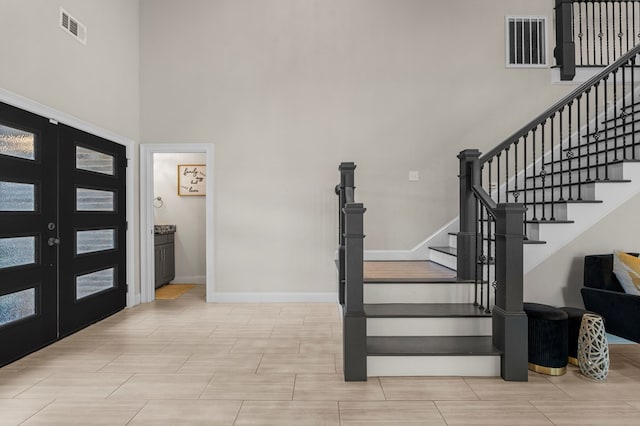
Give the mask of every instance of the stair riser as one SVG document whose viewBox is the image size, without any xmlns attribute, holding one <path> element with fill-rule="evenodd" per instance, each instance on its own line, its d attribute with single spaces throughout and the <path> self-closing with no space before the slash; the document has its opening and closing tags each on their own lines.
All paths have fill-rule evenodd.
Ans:
<svg viewBox="0 0 640 426">
<path fill-rule="evenodd" d="M 457 249 L 457 235 L 449 235 L 449 246 Z"/>
<path fill-rule="evenodd" d="M 464 317 L 460 318 L 449 317 L 445 318 L 367 318 L 367 336 L 490 336 L 492 332 L 492 321 L 490 317 Z"/>
<path fill-rule="evenodd" d="M 430 260 L 441 265 L 449 268 L 455 270 L 457 269 L 457 261 L 456 256 L 444 253 L 434 250 L 430 250 Z"/>
<path fill-rule="evenodd" d="M 380 284 L 364 284 L 364 303 L 369 304 L 392 303 L 474 303 L 474 289 L 475 285 L 472 283 L 439 283 L 417 284 L 402 284 L 398 283 Z M 494 295 L 492 290 L 491 295 L 491 302 L 492 304 Z M 484 287 L 484 295 L 486 298 L 486 284 Z"/>
<path fill-rule="evenodd" d="M 543 218 L 549 219 L 553 217 L 557 220 L 567 220 L 567 204 L 553 204 L 555 205 L 548 204 L 544 205 L 540 204 L 533 205 L 529 204 L 525 213 L 526 220 L 540 220 Z M 578 198 L 577 197 L 577 190 L 574 194 L 574 199 Z M 565 196 L 569 196 L 566 193 Z"/>
<path fill-rule="evenodd" d="M 384 376 L 471 376 L 496 377 L 500 376 L 500 356 L 496 355 L 492 356 L 483 355 L 479 356 L 467 355 L 469 356 L 367 356 L 367 375 L 371 377 Z"/>
</svg>

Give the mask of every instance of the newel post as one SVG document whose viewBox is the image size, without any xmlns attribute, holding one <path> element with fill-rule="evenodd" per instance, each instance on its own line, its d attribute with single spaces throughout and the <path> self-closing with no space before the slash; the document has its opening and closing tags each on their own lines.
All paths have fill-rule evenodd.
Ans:
<svg viewBox="0 0 640 426">
<path fill-rule="evenodd" d="M 522 226 L 525 209 L 521 203 L 511 203 L 509 204 L 498 204 L 496 209 L 495 258 L 496 297 L 493 312 L 493 340 L 494 346 L 502 351 L 501 368 L 503 379 L 511 381 L 528 381 L 528 328 L 527 317 L 523 310 L 523 284 L 524 280 L 523 265 L 523 237 Z"/>
<path fill-rule="evenodd" d="M 363 287 L 364 273 L 363 268 L 364 246 L 363 222 L 365 209 L 362 203 L 347 203 L 343 210 L 345 218 L 345 285 L 346 289 L 343 316 L 343 347 L 344 375 L 345 381 L 367 381 L 366 331 L 366 319 L 363 306 Z"/>
<path fill-rule="evenodd" d="M 344 305 L 345 297 L 345 240 L 344 236 L 345 232 L 344 214 L 343 209 L 347 202 L 346 189 L 350 187 L 352 192 L 355 188 L 354 181 L 354 173 L 356 166 L 353 162 L 343 162 L 339 165 L 340 177 L 340 183 L 336 186 L 335 191 L 339 198 L 338 208 L 339 224 L 339 240 L 338 257 L 339 291 L 338 297 L 340 305 Z"/>
<path fill-rule="evenodd" d="M 472 189 L 474 185 L 480 183 L 480 171 L 479 162 L 480 152 L 476 149 L 462 150 L 457 157 L 460 161 L 459 170 L 459 218 L 460 222 L 459 231 L 457 235 L 457 275 L 459 279 L 467 280 L 471 280 L 475 278 L 475 269 L 477 264 L 476 211 L 476 199 Z"/>
<path fill-rule="evenodd" d="M 573 0 L 555 0 L 556 30 L 556 46 L 554 50 L 554 56 L 556 60 L 556 64 L 560 69 L 561 80 L 566 81 L 574 80 L 576 70 L 575 59 L 575 43 L 573 37 Z"/>
</svg>

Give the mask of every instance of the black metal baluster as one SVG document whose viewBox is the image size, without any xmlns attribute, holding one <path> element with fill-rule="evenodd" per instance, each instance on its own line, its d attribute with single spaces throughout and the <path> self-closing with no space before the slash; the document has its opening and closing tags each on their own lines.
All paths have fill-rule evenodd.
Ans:
<svg viewBox="0 0 640 426">
<path fill-rule="evenodd" d="M 618 3 L 619 13 L 619 31 L 618 35 L 619 41 L 619 47 L 620 55 L 623 55 L 624 51 L 623 50 L 622 44 L 622 40 L 624 36 L 624 33 L 622 29 L 622 3 Z"/>
<path fill-rule="evenodd" d="M 501 152 L 496 155 L 497 161 L 497 181 L 496 185 L 497 199 L 497 203 L 500 203 L 500 187 L 501 183 L 500 176 L 500 162 Z"/>
<path fill-rule="evenodd" d="M 487 269 L 487 295 L 486 302 L 485 313 L 491 313 L 490 306 L 490 276 L 491 262 L 494 261 L 494 271 L 495 269 L 495 256 L 492 256 L 491 244 L 494 233 L 491 229 L 492 227 L 493 217 L 490 215 L 488 215 L 488 220 L 487 224 L 488 228 L 487 249 L 488 259 L 487 266 L 486 271 Z"/>
<path fill-rule="evenodd" d="M 569 195 L 568 200 L 573 200 L 573 186 L 572 188 L 573 180 L 573 164 L 572 160 L 574 157 L 572 142 L 572 109 L 573 101 L 568 102 L 568 128 L 569 148 L 566 155 L 568 159 L 569 168 L 568 181 L 568 189 Z"/>
<path fill-rule="evenodd" d="M 585 32 L 584 37 L 586 41 L 586 59 L 587 63 L 584 65 L 589 65 L 590 57 L 590 47 L 589 38 L 590 34 L 589 25 L 589 10 L 588 3 L 585 3 Z"/>
<path fill-rule="evenodd" d="M 519 140 L 516 140 L 514 144 L 514 191 L 513 193 L 514 201 L 515 203 L 519 202 L 517 201 L 519 197 L 518 186 L 518 170 L 517 166 L 518 162 L 518 148 Z M 526 134 L 524 137 L 524 142 L 526 145 Z"/>
<path fill-rule="evenodd" d="M 488 160 L 488 171 L 489 187 L 489 191 L 488 191 L 491 197 L 493 198 L 494 183 L 492 180 L 492 168 L 493 158 L 492 158 Z"/>
<path fill-rule="evenodd" d="M 594 104 L 595 112 L 594 116 L 596 117 L 595 122 L 595 127 L 593 135 L 595 145 L 596 178 L 596 180 L 600 180 L 598 171 L 599 167 L 600 159 L 599 145 L 598 141 L 600 137 L 599 129 L 598 114 L 598 89 L 599 83 L 594 84 L 594 93 L 595 99 Z M 589 140 L 587 137 L 587 146 L 588 150 L 587 155 L 587 168 L 588 172 L 587 181 L 591 181 L 590 174 L 590 148 Z M 587 97 L 587 112 L 589 103 Z M 588 111 L 586 116 L 589 117 Z"/>
<path fill-rule="evenodd" d="M 605 180 L 609 180 L 608 171 L 609 144 L 608 125 L 608 103 L 607 99 L 608 89 L 608 75 L 603 79 L 604 103 L 604 125 L 605 127 L 603 132 L 604 134 L 604 147 L 605 173 Z"/>
<path fill-rule="evenodd" d="M 484 276 L 485 266 L 487 262 L 487 257 L 485 254 L 485 245 L 484 241 L 485 237 L 484 229 L 485 221 L 486 207 L 483 205 L 480 206 L 481 212 L 481 245 L 480 249 L 481 253 L 480 257 L 478 259 L 480 266 L 480 274 L 481 278 L 480 285 L 480 292 L 479 305 L 475 305 L 481 310 L 485 308 L 482 304 L 483 300 Z M 487 222 L 487 229 L 488 227 L 488 220 Z"/>
<path fill-rule="evenodd" d="M 630 31 L 629 30 L 630 27 L 629 22 L 629 3 L 627 0 L 625 3 L 626 14 L 625 19 L 626 17 L 626 28 L 625 26 L 626 32 L 626 51 L 630 50 L 632 46 L 631 46 L 629 38 Z"/>
<path fill-rule="evenodd" d="M 595 3 L 592 3 L 592 27 L 593 47 L 593 65 L 596 65 L 596 35 L 596 31 L 595 10 Z"/>
<path fill-rule="evenodd" d="M 606 26 L 605 24 L 606 30 L 606 44 L 607 60 L 607 64 L 612 63 L 610 62 L 616 59 L 612 59 L 611 58 L 610 53 L 610 49 L 609 45 L 610 39 L 609 26 L 610 28 L 609 21 L 609 2 L 605 3 L 605 16 Z M 615 52 L 614 54 L 614 58 L 615 58 Z"/>
<path fill-rule="evenodd" d="M 550 143 L 551 155 L 551 185 L 550 183 L 551 192 L 550 197 L 553 202 L 553 195 L 555 181 L 554 172 L 554 161 L 553 128 L 553 121 L 555 114 L 551 115 L 551 139 Z M 542 123 L 541 128 L 542 138 L 542 144 L 543 150 L 545 145 L 545 128 L 547 120 Z M 541 178 L 544 186 L 547 175 L 546 169 L 544 166 L 541 171 Z M 549 220 L 554 221 L 555 219 L 555 206 L 552 202 L 551 207 L 551 216 Z M 545 192 L 543 192 L 543 197 L 545 197 Z"/>
<path fill-rule="evenodd" d="M 505 155 L 505 202 L 508 202 L 509 182 L 509 156 L 510 146 L 509 146 L 504 149 Z"/>
<path fill-rule="evenodd" d="M 602 19 L 602 11 L 601 4 L 602 3 L 598 2 L 598 7 L 599 27 L 599 33 L 598 33 L 600 48 L 600 65 L 603 65 L 603 40 Z"/>
<path fill-rule="evenodd" d="M 619 146 L 618 135 L 618 118 L 616 112 L 618 107 L 617 100 L 617 74 L 620 69 L 616 69 L 613 73 L 613 94 L 614 116 L 614 161 L 618 161 L 618 150 Z"/>
<path fill-rule="evenodd" d="M 626 108 L 626 95 L 625 91 L 626 83 L 626 72 L 627 70 L 625 64 L 619 69 L 622 69 L 621 86 L 622 107 L 622 111 L 620 117 L 622 121 L 622 133 L 623 155 L 623 159 L 626 160 L 627 158 L 627 148 L 626 125 L 626 120 L 628 115 Z"/>
<path fill-rule="evenodd" d="M 478 243 L 482 241 L 483 223 L 481 217 L 480 202 L 476 196 L 476 210 L 475 233 L 475 248 L 479 247 Z M 474 270 L 474 277 L 475 281 L 474 286 L 474 301 L 473 305 L 478 307 L 478 283 L 479 279 L 478 272 L 479 267 L 477 260 Z M 480 232 L 480 238 L 479 235 L 479 230 Z"/>
<path fill-rule="evenodd" d="M 546 221 L 546 211 L 545 207 L 546 197 L 546 185 L 545 180 L 546 176 L 545 165 L 545 143 L 544 127 L 542 134 L 541 157 L 541 167 L 540 176 L 541 180 L 542 202 L 542 213 L 541 220 Z M 535 131 L 537 130 L 537 126 L 534 130 L 534 146 L 535 144 Z M 551 207 L 553 210 L 553 196 L 550 197 L 552 202 Z M 551 186 L 551 193 L 553 194 L 553 189 Z"/>
<path fill-rule="evenodd" d="M 534 132 L 532 147 L 532 153 L 533 173 L 532 177 L 534 182 L 533 198 L 532 211 L 533 216 L 532 220 L 537 220 L 536 214 L 537 196 L 536 191 L 537 193 L 538 184 L 535 179 L 536 175 L 536 148 L 535 129 Z M 542 168 L 543 166 L 542 162 L 541 164 Z"/>
<path fill-rule="evenodd" d="M 560 162 L 560 196 L 559 201 L 564 201 L 564 172 L 565 170 L 563 166 L 563 161 L 561 157 Z M 559 142 L 561 151 L 562 151 L 563 131 L 563 121 L 562 117 L 564 110 L 564 106 L 559 109 L 558 123 L 559 121 Z M 562 153 L 561 156 L 562 158 Z"/>
<path fill-rule="evenodd" d="M 581 119 L 580 108 L 582 95 L 577 97 L 577 139 L 578 147 L 577 145 L 578 153 L 578 176 L 577 181 L 578 187 L 578 200 L 581 200 L 581 187 L 582 149 L 582 135 L 580 134 L 581 130 Z M 587 89 L 586 94 L 586 115 L 587 125 L 586 136 L 588 139 L 589 133 L 589 95 L 590 89 Z M 587 157 L 588 159 L 589 147 L 587 142 Z"/>
<path fill-rule="evenodd" d="M 555 213 L 555 201 L 553 198 L 553 189 L 556 180 L 554 170 L 555 172 L 555 147 L 553 146 L 554 138 L 554 122 L 556 115 L 554 112 L 551 116 L 551 127 L 549 132 L 551 136 L 551 198 L 551 216 L 548 220 L 556 220 Z M 562 185 L 560 188 L 560 198 L 562 198 Z M 562 145 L 562 137 L 560 137 L 560 142 Z M 562 149 L 562 146 L 559 147 Z M 562 176 L 562 174 L 559 175 Z"/>
<path fill-rule="evenodd" d="M 636 110 L 636 100 L 634 95 L 635 85 L 635 80 L 634 76 L 635 70 L 635 56 L 630 59 L 631 67 L 631 94 L 632 94 L 631 98 L 632 104 L 631 109 L 632 107 L 631 118 L 631 126 L 632 140 L 631 147 L 632 159 L 635 160 L 636 158 L 636 143 L 635 122 L 636 118 L 635 114 Z"/>
<path fill-rule="evenodd" d="M 583 40 L 582 19 L 582 5 L 580 2 L 578 5 L 578 15 L 579 13 L 578 20 L 579 28 L 578 37 L 579 41 L 580 61 L 580 65 L 584 65 L 583 56 Z"/>
</svg>

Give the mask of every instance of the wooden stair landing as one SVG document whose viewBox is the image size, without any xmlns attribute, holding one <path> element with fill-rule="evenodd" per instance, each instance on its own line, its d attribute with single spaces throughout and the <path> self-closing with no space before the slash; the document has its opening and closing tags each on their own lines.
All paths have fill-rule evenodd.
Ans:
<svg viewBox="0 0 640 426">
<path fill-rule="evenodd" d="M 364 261 L 364 281 L 372 283 L 379 282 L 414 282 L 418 283 L 435 282 L 457 282 L 457 276 L 456 271 L 430 261 Z"/>
</svg>

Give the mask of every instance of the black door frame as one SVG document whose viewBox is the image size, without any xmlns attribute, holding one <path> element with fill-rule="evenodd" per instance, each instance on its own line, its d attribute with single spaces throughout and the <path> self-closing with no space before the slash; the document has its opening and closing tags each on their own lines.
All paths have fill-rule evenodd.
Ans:
<svg viewBox="0 0 640 426">
<path fill-rule="evenodd" d="M 4 103 L 37 115 L 48 118 L 51 123 L 61 123 L 82 131 L 86 132 L 111 141 L 126 147 L 126 156 L 129 166 L 126 170 L 126 182 L 128 190 L 126 196 L 126 218 L 128 225 L 128 231 L 126 235 L 126 247 L 127 257 L 126 261 L 128 289 L 126 299 L 126 307 L 131 307 L 140 303 L 139 279 L 137 279 L 138 269 L 135 264 L 135 235 L 138 235 L 138 222 L 135 216 L 135 196 L 134 191 L 137 154 L 137 144 L 134 140 L 80 119 L 72 115 L 55 109 L 0 87 L 0 102 Z"/>
</svg>

